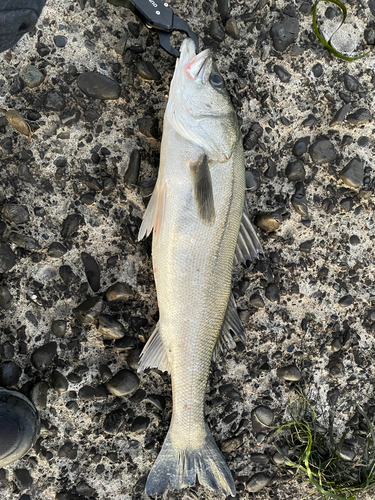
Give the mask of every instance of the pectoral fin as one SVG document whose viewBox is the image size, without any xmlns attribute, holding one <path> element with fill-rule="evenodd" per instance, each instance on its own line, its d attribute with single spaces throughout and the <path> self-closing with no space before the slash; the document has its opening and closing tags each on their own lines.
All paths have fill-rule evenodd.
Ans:
<svg viewBox="0 0 375 500">
<path fill-rule="evenodd" d="M 215 219 L 215 213 L 211 175 L 206 154 L 197 162 L 191 163 L 190 165 L 193 182 L 193 192 L 199 218 L 210 225 Z"/>
<path fill-rule="evenodd" d="M 152 195 L 144 216 L 139 232 L 138 237 L 138 241 L 142 240 L 146 236 L 147 238 L 154 228 L 154 238 L 159 238 L 161 230 L 164 217 L 164 213 L 166 196 L 166 183 L 164 182 L 158 181 L 155 186 L 154 191 Z"/>
<path fill-rule="evenodd" d="M 160 322 L 158 322 L 154 330 L 144 348 L 140 356 L 140 361 L 139 366 L 137 371 L 139 372 L 144 370 L 147 368 L 156 368 L 162 371 L 170 372 L 169 362 L 165 348 L 161 337 L 160 330 Z"/>
<path fill-rule="evenodd" d="M 263 252 L 262 247 L 255 230 L 250 220 L 249 214 L 245 203 L 242 217 L 240 227 L 238 238 L 237 245 L 235 252 L 234 265 L 238 264 L 247 260 L 252 260 L 259 257 L 259 253 Z"/>
<path fill-rule="evenodd" d="M 231 294 L 228 303 L 227 309 L 224 320 L 221 332 L 214 349 L 213 358 L 215 361 L 220 351 L 226 346 L 231 349 L 235 348 L 236 344 L 231 333 L 232 331 L 241 341 L 245 342 L 245 337 L 242 323 L 238 315 L 235 300 L 232 292 Z"/>
</svg>

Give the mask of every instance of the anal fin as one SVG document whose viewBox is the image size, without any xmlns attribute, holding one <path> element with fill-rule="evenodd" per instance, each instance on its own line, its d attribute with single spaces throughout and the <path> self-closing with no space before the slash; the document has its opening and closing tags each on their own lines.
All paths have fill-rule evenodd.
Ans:
<svg viewBox="0 0 375 500">
<path fill-rule="evenodd" d="M 235 252 L 234 263 L 236 265 L 247 260 L 252 260 L 259 257 L 259 254 L 263 252 L 261 244 L 256 233 L 256 231 L 251 222 L 247 208 L 246 203 L 245 203 L 242 217 L 240 227 L 238 238 L 237 245 Z"/>
<path fill-rule="evenodd" d="M 234 297 L 232 292 L 231 294 L 228 303 L 228 304 L 222 327 L 221 333 L 216 343 L 213 354 L 213 358 L 215 361 L 219 353 L 226 346 L 231 349 L 235 349 L 236 344 L 231 333 L 232 332 L 243 342 L 245 342 L 245 336 L 243 326 L 238 314 Z"/>
<path fill-rule="evenodd" d="M 169 362 L 165 348 L 161 337 L 160 328 L 160 321 L 159 321 L 141 353 L 139 366 L 137 371 L 139 372 L 144 370 L 148 368 L 156 368 L 164 372 L 170 372 Z"/>
</svg>

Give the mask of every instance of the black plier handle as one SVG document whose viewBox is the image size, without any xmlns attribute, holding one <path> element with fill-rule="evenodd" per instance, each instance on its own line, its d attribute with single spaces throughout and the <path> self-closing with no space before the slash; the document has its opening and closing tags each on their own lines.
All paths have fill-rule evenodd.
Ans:
<svg viewBox="0 0 375 500">
<path fill-rule="evenodd" d="M 169 54 L 179 57 L 181 53 L 170 44 L 171 33 L 175 30 L 184 32 L 195 42 L 197 52 L 199 49 L 199 43 L 197 37 L 191 29 L 186 21 L 177 16 L 167 2 L 160 0 L 121 0 L 120 4 L 131 10 L 148 28 L 157 30 L 159 38 L 160 44 Z"/>
</svg>

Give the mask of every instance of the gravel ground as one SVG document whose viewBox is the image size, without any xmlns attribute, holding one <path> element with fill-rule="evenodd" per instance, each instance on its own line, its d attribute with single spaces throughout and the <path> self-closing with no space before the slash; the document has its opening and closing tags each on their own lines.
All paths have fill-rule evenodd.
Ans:
<svg viewBox="0 0 375 500">
<path fill-rule="evenodd" d="M 83 2 L 49 0 L 33 33 L 24 37 L 13 50 L 0 55 L 0 319 L 0 385 L 19 389 L 36 403 L 42 419 L 42 432 L 35 449 L 20 461 L 0 470 L 0 495 L 3 500 L 145 499 L 144 483 L 166 434 L 171 414 L 171 390 L 168 376 L 154 370 L 135 377 L 138 355 L 158 319 L 150 255 L 151 241 L 137 243 L 137 234 L 157 173 L 163 116 L 175 59 L 160 49 L 156 35 L 140 24 L 130 11 L 103 1 Z M 245 325 L 247 342 L 220 356 L 213 366 L 207 392 L 207 421 L 237 480 L 238 498 L 301 500 L 310 490 L 279 471 L 271 459 L 275 451 L 267 434 L 259 433 L 252 421 L 252 411 L 260 406 L 271 408 L 275 425 L 288 419 L 287 406 L 296 386 L 303 387 L 323 412 L 320 424 L 327 424 L 329 405 L 326 393 L 338 396 L 335 429 L 340 436 L 359 403 L 373 416 L 375 407 L 373 358 L 375 354 L 374 181 L 373 177 L 375 56 L 352 62 L 340 61 L 323 48 L 312 30 L 311 5 L 307 2 L 251 2 L 232 0 L 226 34 L 215 2 L 170 2 L 200 37 L 201 47 L 211 47 L 225 79 L 240 121 L 246 153 L 249 208 L 255 221 L 264 250 L 264 259 L 234 270 L 233 287 L 241 317 Z M 363 39 L 375 43 L 375 5 L 373 0 L 348 4 L 350 29 L 332 41 L 338 49 L 350 51 Z M 266 473 L 274 480 L 258 493 L 246 491 L 246 482 L 256 472 Z M 194 490 L 167 494 L 168 499 L 213 499 L 218 497 L 197 486 Z M 339 13 L 322 1 L 323 32 L 328 33 Z M 353 425 L 347 437 L 358 441 L 358 429 Z M 92 296 L 94 302 L 75 308 Z M 181 35 L 172 37 L 177 46 Z"/>
</svg>

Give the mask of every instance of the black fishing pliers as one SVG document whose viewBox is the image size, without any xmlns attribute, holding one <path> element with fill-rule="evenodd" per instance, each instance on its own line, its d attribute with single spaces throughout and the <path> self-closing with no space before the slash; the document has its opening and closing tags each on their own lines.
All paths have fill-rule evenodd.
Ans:
<svg viewBox="0 0 375 500">
<path fill-rule="evenodd" d="M 157 30 L 161 47 L 166 50 L 169 54 L 179 57 L 181 53 L 172 46 L 170 41 L 172 31 L 176 30 L 184 32 L 194 41 L 197 53 L 199 49 L 199 44 L 198 39 L 186 21 L 177 16 L 167 2 L 162 0 L 122 0 L 120 4 L 131 10 L 148 28 Z"/>
</svg>

